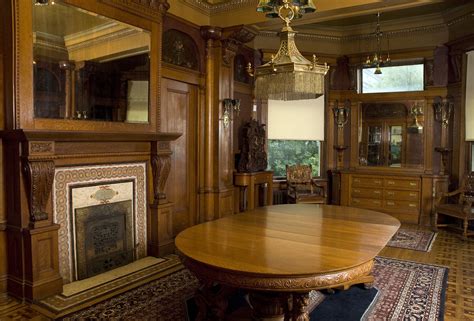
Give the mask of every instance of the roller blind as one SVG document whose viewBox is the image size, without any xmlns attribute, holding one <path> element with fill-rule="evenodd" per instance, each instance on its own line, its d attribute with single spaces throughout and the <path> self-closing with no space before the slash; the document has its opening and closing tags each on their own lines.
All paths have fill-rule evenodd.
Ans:
<svg viewBox="0 0 474 321">
<path fill-rule="evenodd" d="M 466 141 L 474 141 L 474 51 L 469 51 L 471 52 L 467 52 L 467 65 L 466 84 L 465 101 L 466 133 Z"/>
<path fill-rule="evenodd" d="M 324 140 L 324 122 L 325 118 L 324 109 L 324 95 L 316 99 L 304 100 L 286 101 L 268 100 L 268 122 L 267 126 L 269 139 L 291 140 L 313 140 L 320 141 Z"/>
</svg>

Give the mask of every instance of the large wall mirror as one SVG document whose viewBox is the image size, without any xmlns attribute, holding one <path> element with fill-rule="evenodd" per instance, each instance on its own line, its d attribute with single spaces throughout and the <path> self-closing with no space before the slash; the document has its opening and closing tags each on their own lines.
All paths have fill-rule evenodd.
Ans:
<svg viewBox="0 0 474 321">
<path fill-rule="evenodd" d="M 33 24 L 34 118 L 91 120 L 145 123 L 149 123 L 150 71 L 150 32 L 67 4 L 49 1 L 47 5 L 33 5 Z"/>
<path fill-rule="evenodd" d="M 424 101 L 407 101 L 405 102 L 362 103 L 361 108 L 361 125 L 359 131 L 359 162 L 361 166 L 411 167 L 419 167 L 423 166 L 424 158 L 424 142 L 423 127 Z"/>
</svg>

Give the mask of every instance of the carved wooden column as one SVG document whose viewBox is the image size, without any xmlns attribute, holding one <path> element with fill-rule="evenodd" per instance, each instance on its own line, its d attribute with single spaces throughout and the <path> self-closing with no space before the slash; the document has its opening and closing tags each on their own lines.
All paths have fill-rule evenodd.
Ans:
<svg viewBox="0 0 474 321">
<path fill-rule="evenodd" d="M 201 28 L 201 35 L 206 41 L 206 86 L 203 128 L 204 143 L 200 152 L 202 156 L 203 164 L 200 169 L 199 186 L 199 218 L 200 222 L 216 219 L 224 216 L 233 214 L 234 193 L 233 180 L 234 161 L 233 156 L 233 117 L 224 117 L 224 99 L 233 99 L 233 65 L 235 54 L 242 43 L 233 36 L 235 30 L 232 30 L 227 38 L 223 39 L 223 30 L 216 27 L 206 26 Z"/>
<path fill-rule="evenodd" d="M 9 199 L 25 200 L 20 202 L 7 202 L 7 209 L 8 223 L 7 227 L 8 243 L 8 292 L 15 296 L 30 300 L 39 299 L 62 292 L 62 279 L 59 273 L 58 252 L 58 225 L 53 222 L 52 205 L 52 188 L 55 170 L 54 157 L 54 141 L 38 141 L 21 131 L 16 131 L 3 138 L 5 146 L 5 152 L 12 156 L 6 159 L 6 185 L 10 187 L 7 193 Z"/>
</svg>

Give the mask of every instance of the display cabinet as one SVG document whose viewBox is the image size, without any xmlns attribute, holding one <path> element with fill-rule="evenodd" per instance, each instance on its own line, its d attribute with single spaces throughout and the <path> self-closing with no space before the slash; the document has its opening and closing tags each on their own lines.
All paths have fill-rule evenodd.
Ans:
<svg viewBox="0 0 474 321">
<path fill-rule="evenodd" d="M 437 96 L 446 95 L 446 88 L 431 88 L 424 91 L 416 92 L 369 94 L 361 94 L 347 91 L 331 92 L 330 101 L 349 99 L 351 103 L 351 120 L 345 136 L 346 142 L 349 146 L 344 168 L 331 171 L 332 200 L 334 204 L 365 208 L 388 213 L 405 222 L 428 225 L 434 204 L 433 196 L 448 190 L 449 178 L 441 169 L 441 160 L 435 151 L 435 147 L 440 141 L 439 129 L 434 119 L 433 102 Z"/>
</svg>

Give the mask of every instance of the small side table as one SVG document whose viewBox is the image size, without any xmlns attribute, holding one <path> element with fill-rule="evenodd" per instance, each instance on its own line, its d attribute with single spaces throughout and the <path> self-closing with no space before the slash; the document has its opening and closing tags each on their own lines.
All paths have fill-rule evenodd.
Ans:
<svg viewBox="0 0 474 321">
<path fill-rule="evenodd" d="M 240 173 L 238 172 L 234 173 L 234 185 L 241 187 L 241 192 L 239 193 L 239 197 L 240 211 L 252 210 L 256 207 L 260 206 L 273 205 L 273 193 L 272 189 L 273 179 L 273 171 L 259 171 L 261 172 Z M 265 204 L 259 204 L 259 200 L 258 193 L 260 185 L 264 185 L 266 197 L 265 198 Z"/>
</svg>

